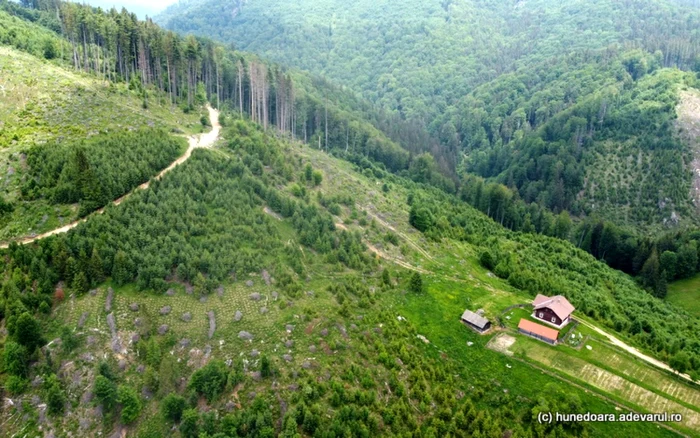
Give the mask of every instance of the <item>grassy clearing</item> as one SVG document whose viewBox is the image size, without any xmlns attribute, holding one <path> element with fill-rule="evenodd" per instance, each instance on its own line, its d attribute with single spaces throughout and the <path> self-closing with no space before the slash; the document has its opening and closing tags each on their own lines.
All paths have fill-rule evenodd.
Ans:
<svg viewBox="0 0 700 438">
<path fill-rule="evenodd" d="M 667 299 L 670 302 L 684 309 L 696 317 L 700 317 L 700 275 L 697 275 L 691 278 L 677 281 L 669 285 Z"/>
</svg>

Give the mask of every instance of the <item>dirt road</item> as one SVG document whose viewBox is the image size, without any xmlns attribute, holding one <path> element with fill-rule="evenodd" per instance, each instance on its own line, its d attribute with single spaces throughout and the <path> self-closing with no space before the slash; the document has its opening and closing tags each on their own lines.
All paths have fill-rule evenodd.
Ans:
<svg viewBox="0 0 700 438">
<path fill-rule="evenodd" d="M 185 153 L 153 178 L 159 179 L 178 165 L 183 163 L 189 159 L 194 149 L 199 148 L 209 148 L 214 145 L 220 134 L 221 127 L 218 121 L 219 115 L 219 111 L 207 105 L 207 107 L 212 125 L 212 129 L 208 132 L 195 136 L 189 136 L 189 147 Z M 27 244 L 54 235 L 65 233 L 74 228 L 94 215 L 103 213 L 106 207 L 104 207 L 92 213 L 87 217 L 70 223 L 64 226 L 36 236 L 17 240 L 16 242 L 22 244 Z M 152 179 L 137 187 L 127 194 L 115 200 L 112 204 L 119 205 L 132 194 L 136 191 L 146 189 L 150 186 Z M 8 248 L 11 242 L 4 242 L 0 245 L 0 249 Z"/>
<path fill-rule="evenodd" d="M 584 321 L 579 321 L 584 325 L 592 329 L 597 333 L 605 337 L 614 345 L 620 348 L 638 358 L 658 368 L 669 371 L 689 381 L 693 381 L 689 375 L 676 373 L 672 368 L 663 362 L 642 353 L 635 348 L 630 346 L 608 333 L 595 326 Z"/>
</svg>

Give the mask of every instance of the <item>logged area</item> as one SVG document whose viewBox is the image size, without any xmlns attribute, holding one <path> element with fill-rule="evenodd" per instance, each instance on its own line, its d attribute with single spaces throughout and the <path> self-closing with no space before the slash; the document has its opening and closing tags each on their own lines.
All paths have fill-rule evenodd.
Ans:
<svg viewBox="0 0 700 438">
<path fill-rule="evenodd" d="M 156 20 L 186 34 L 164 29 L 124 9 L 105 10 L 62 0 L 0 1 L 0 437 L 269 438 L 401 437 L 578 438 L 700 436 L 700 184 L 700 91 L 699 9 L 689 0 L 631 2 L 446 0 L 367 1 L 193 0 L 173 4 Z M 612 415 L 617 421 L 562 420 L 552 415 L 590 413 Z M 628 414 L 664 414 L 641 421 L 623 421 Z"/>
</svg>

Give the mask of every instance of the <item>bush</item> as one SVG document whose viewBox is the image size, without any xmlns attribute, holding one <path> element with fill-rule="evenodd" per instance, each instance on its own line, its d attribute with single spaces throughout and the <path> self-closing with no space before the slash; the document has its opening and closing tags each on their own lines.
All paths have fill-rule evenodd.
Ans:
<svg viewBox="0 0 700 438">
<path fill-rule="evenodd" d="M 22 394 L 27 389 L 29 382 L 21 376 L 12 375 L 7 378 L 4 385 L 6 390 L 10 395 L 15 396 Z"/>
<path fill-rule="evenodd" d="M 13 341 L 10 341 L 5 344 L 3 358 L 4 371 L 11 375 L 21 377 L 26 377 L 27 371 L 27 351 L 25 347 Z"/>
<path fill-rule="evenodd" d="M 118 390 L 118 401 L 122 406 L 121 415 L 121 419 L 124 424 L 131 424 L 139 417 L 142 409 L 142 403 L 135 389 L 129 386 L 120 386 Z"/>
<path fill-rule="evenodd" d="M 214 401 L 224 389 L 227 381 L 228 375 L 226 366 L 222 361 L 214 360 L 195 372 L 192 376 L 190 383 L 190 387 L 194 389 L 197 393 L 206 397 L 209 402 Z"/>
<path fill-rule="evenodd" d="M 161 411 L 164 417 L 168 420 L 175 423 L 180 421 L 183 412 L 186 404 L 186 402 L 184 398 L 178 395 L 173 394 L 169 394 L 161 401 Z"/>
</svg>

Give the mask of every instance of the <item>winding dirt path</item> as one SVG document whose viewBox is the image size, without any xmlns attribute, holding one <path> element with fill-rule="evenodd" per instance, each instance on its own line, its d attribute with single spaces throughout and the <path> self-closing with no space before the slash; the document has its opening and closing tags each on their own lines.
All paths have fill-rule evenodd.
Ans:
<svg viewBox="0 0 700 438">
<path fill-rule="evenodd" d="M 592 329 L 597 333 L 607 338 L 610 342 L 612 344 L 634 356 L 656 367 L 673 373 L 689 381 L 694 382 L 688 374 L 682 374 L 678 373 L 665 363 L 642 353 L 635 348 L 628 345 L 614 336 L 591 324 L 585 321 L 578 320 L 584 325 Z"/>
<path fill-rule="evenodd" d="M 112 202 L 113 205 L 119 205 L 136 191 L 147 189 L 150 185 L 151 181 L 161 179 L 164 175 L 189 159 L 194 149 L 199 148 L 211 148 L 219 137 L 221 129 L 219 122 L 219 111 L 208 105 L 207 108 L 212 126 L 212 128 L 209 132 L 194 136 L 188 137 L 189 146 L 186 152 L 154 177 L 134 189 L 130 192 Z M 106 206 L 81 219 L 77 220 L 64 226 L 36 236 L 17 240 L 15 241 L 20 244 L 27 244 L 51 236 L 65 233 L 81 224 L 94 215 L 104 213 Z M 0 249 L 8 248 L 11 242 L 4 242 L 0 244 Z"/>
</svg>

